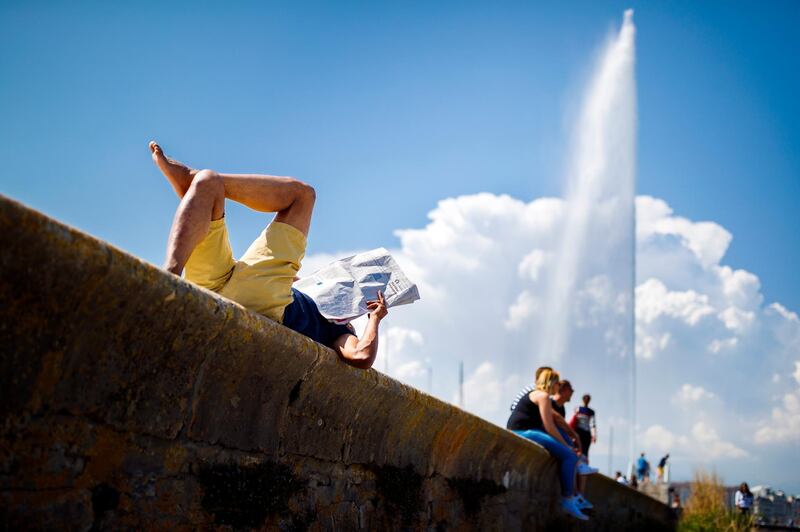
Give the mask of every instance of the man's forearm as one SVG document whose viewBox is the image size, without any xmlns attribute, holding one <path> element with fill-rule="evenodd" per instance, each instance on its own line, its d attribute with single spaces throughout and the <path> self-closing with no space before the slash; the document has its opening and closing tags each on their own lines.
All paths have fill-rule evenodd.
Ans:
<svg viewBox="0 0 800 532">
<path fill-rule="evenodd" d="M 562 428 L 569 436 L 573 441 L 578 441 L 579 439 L 577 435 L 574 431 L 569 425 L 564 418 L 560 416 L 554 416 L 556 420 L 556 424 Z"/>
<path fill-rule="evenodd" d="M 381 291 L 377 292 L 377 300 L 367 302 L 367 307 L 370 312 L 368 316 L 368 322 L 360 340 L 353 334 L 343 334 L 336 342 L 336 349 L 344 361 L 350 365 L 363 369 L 371 368 L 375 360 L 378 349 L 378 327 L 380 322 L 388 313 L 385 300 Z"/>
<path fill-rule="evenodd" d="M 577 434 L 572 429 L 567 422 L 567 420 L 560 416 L 558 416 L 558 423 L 564 430 L 569 436 L 571 440 L 575 442 L 580 441 Z"/>
<path fill-rule="evenodd" d="M 356 358 L 360 364 L 368 368 L 372 366 L 377 355 L 379 338 L 378 329 L 380 321 L 374 316 L 370 316 L 368 323 L 357 345 L 355 354 Z"/>
</svg>

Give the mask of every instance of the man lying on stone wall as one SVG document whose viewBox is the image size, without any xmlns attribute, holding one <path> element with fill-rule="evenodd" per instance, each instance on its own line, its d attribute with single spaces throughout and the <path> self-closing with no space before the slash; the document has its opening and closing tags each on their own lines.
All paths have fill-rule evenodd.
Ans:
<svg viewBox="0 0 800 532">
<path fill-rule="evenodd" d="M 293 178 L 254 174 L 227 174 L 206 170 L 196 170 L 165 156 L 160 146 L 152 141 L 149 145 L 153 159 L 181 199 L 170 231 L 164 268 L 178 276 L 184 271 L 187 280 L 217 293 L 334 349 L 345 362 L 356 367 L 366 369 L 373 365 L 377 353 L 379 324 L 388 312 L 383 294 L 378 291 L 378 300 L 368 302 L 369 318 L 361 340 L 356 336 L 351 325 L 340 325 L 330 322 L 320 314 L 314 300 L 292 287 L 303 258 L 315 200 L 315 191 L 311 186 Z M 225 198 L 241 203 L 255 211 L 276 213 L 273 220 L 237 262 L 233 257 L 224 218 Z"/>
</svg>

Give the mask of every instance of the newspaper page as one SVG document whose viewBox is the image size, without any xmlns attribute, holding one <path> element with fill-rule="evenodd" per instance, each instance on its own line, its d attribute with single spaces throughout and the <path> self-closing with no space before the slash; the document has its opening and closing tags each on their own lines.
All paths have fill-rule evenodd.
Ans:
<svg viewBox="0 0 800 532">
<path fill-rule="evenodd" d="M 347 323 L 368 312 L 367 301 L 377 300 L 377 292 L 382 291 L 388 308 L 412 303 L 420 298 L 417 286 L 408 279 L 393 258 L 385 248 L 379 248 L 336 261 L 312 274 L 296 282 L 294 287 L 311 297 L 316 303 L 320 312 L 325 318 L 338 323 Z"/>
</svg>

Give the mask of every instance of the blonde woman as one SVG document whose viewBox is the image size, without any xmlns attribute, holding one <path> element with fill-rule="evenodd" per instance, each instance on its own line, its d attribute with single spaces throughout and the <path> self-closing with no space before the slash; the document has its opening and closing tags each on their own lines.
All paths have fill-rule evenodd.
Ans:
<svg viewBox="0 0 800 532">
<path fill-rule="evenodd" d="M 561 507 L 572 516 L 582 520 L 588 520 L 587 516 L 581 512 L 578 504 L 574 497 L 574 482 L 578 457 L 565 440 L 556 425 L 549 395 L 556 393 L 560 378 L 559 373 L 548 367 L 537 369 L 535 390 L 521 397 L 514 407 L 507 424 L 509 430 L 544 447 L 559 463 L 562 494 Z"/>
</svg>

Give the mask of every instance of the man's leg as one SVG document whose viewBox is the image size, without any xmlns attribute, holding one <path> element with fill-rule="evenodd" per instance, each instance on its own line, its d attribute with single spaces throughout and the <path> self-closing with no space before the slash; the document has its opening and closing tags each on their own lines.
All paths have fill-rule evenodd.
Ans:
<svg viewBox="0 0 800 532">
<path fill-rule="evenodd" d="M 193 180 L 183 196 L 175 215 L 168 239 L 167 252 L 164 268 L 177 275 L 181 275 L 185 265 L 195 248 L 207 235 L 211 221 L 221 219 L 224 214 L 224 203 L 225 199 L 224 186 L 220 177 L 209 171 L 200 171 L 195 175 Z"/>
<path fill-rule="evenodd" d="M 315 191 L 311 186 L 293 178 L 256 174 L 235 174 L 217 173 L 207 170 L 197 171 L 166 157 L 157 143 L 151 141 L 150 148 L 155 162 L 168 179 L 180 197 L 184 198 L 200 173 L 211 173 L 222 181 L 224 188 L 224 197 L 243 204 L 256 211 L 277 213 L 275 221 L 289 224 L 300 230 L 303 234 L 308 235 L 315 198 Z"/>
</svg>

